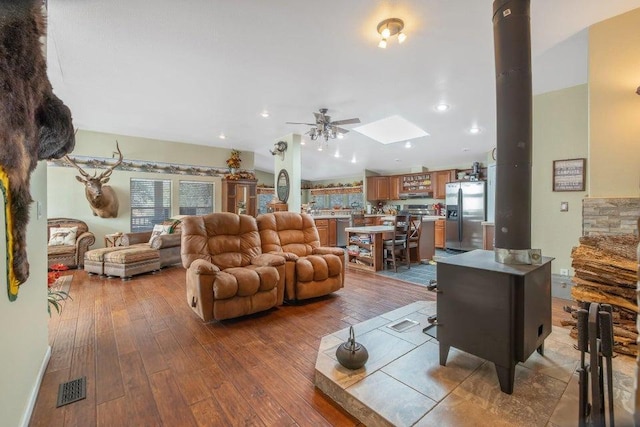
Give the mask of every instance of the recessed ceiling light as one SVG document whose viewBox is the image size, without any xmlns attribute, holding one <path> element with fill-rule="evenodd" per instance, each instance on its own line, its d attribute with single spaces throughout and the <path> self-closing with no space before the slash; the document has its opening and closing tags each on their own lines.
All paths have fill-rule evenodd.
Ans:
<svg viewBox="0 0 640 427">
<path fill-rule="evenodd" d="M 397 158 L 393 160 L 395 160 L 395 162 L 399 162 L 402 161 L 398 158 Z"/>
<path fill-rule="evenodd" d="M 264 118 L 268 118 L 270 114 L 269 113 L 269 112 L 265 110 L 266 111 L 263 111 L 260 115 Z"/>
<path fill-rule="evenodd" d="M 411 148 L 412 146 L 411 141 L 406 141 L 405 144 L 405 148 Z"/>
<path fill-rule="evenodd" d="M 467 152 L 471 150 L 470 149 L 465 147 L 465 148 L 462 149 L 463 152 Z"/>
<path fill-rule="evenodd" d="M 344 138 L 344 134 L 340 133 L 338 133 L 337 136 L 338 139 L 342 139 Z"/>
<path fill-rule="evenodd" d="M 220 133 L 219 138 L 224 140 L 225 138 L 226 140 L 226 137 L 224 133 Z"/>
<path fill-rule="evenodd" d="M 339 158 L 340 156 L 339 150 L 336 150 L 334 156 L 335 158 Z"/>
<path fill-rule="evenodd" d="M 319 151 L 323 151 L 323 149 L 322 145 L 319 145 L 317 150 Z"/>
<path fill-rule="evenodd" d="M 479 134 L 481 131 L 480 127 L 474 126 L 469 129 L 469 133 L 474 134 Z"/>
<path fill-rule="evenodd" d="M 354 154 L 351 160 L 351 163 L 356 163 L 356 159 L 355 154 Z"/>
<path fill-rule="evenodd" d="M 306 143 L 304 139 L 301 139 L 300 145 L 305 145 Z"/>
<path fill-rule="evenodd" d="M 436 105 L 435 109 L 440 112 L 442 112 L 446 111 L 450 109 L 450 106 L 446 104 L 442 103 L 437 105 Z"/>
</svg>

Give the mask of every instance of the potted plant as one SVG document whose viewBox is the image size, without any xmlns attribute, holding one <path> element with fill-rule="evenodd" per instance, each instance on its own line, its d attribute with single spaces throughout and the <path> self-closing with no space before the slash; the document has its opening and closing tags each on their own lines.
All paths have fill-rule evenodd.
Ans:
<svg viewBox="0 0 640 427">
<path fill-rule="evenodd" d="M 241 161 L 242 161 L 240 157 L 241 152 L 237 150 L 233 149 L 230 156 L 226 161 L 228 167 L 231 174 L 234 175 L 240 167 L 241 165 Z"/>
</svg>

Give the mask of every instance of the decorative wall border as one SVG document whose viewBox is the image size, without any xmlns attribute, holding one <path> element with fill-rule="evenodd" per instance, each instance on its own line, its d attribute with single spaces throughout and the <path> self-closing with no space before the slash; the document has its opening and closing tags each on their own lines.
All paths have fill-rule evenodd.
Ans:
<svg viewBox="0 0 640 427">
<path fill-rule="evenodd" d="M 230 174 L 227 167 L 216 167 L 160 162 L 154 162 L 134 160 L 123 160 L 116 170 L 139 172 L 202 176 L 219 177 L 224 177 Z M 68 156 L 79 165 L 96 169 L 106 169 L 114 165 L 117 159 L 103 157 L 81 156 Z M 63 167 L 74 167 L 62 159 L 47 160 L 48 166 Z M 254 174 L 254 170 L 242 169 L 238 172 L 250 174 Z"/>
</svg>

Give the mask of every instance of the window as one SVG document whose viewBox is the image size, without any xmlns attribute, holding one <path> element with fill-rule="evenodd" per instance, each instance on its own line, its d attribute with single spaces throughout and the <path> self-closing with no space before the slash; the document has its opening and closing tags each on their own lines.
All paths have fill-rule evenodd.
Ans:
<svg viewBox="0 0 640 427">
<path fill-rule="evenodd" d="M 179 184 L 179 215 L 200 215 L 209 214 L 214 212 L 214 184 L 210 182 L 180 181 Z"/>
<path fill-rule="evenodd" d="M 134 232 L 151 230 L 155 224 L 160 224 L 165 220 L 169 218 L 171 214 L 171 181 L 167 180 L 139 179 L 130 179 L 130 186 L 131 212 L 131 231 Z"/>
</svg>

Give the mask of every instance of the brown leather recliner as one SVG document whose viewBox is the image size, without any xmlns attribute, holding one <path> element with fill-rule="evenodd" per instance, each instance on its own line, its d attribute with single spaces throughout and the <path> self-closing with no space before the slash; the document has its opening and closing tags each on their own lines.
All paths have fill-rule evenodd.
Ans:
<svg viewBox="0 0 640 427">
<path fill-rule="evenodd" d="M 283 298 L 285 261 L 283 257 L 262 253 L 260 238 L 255 218 L 247 215 L 239 215 L 232 213 L 216 213 L 202 216 L 192 216 L 183 218 L 182 231 L 181 256 L 183 265 L 187 270 L 186 276 L 187 302 L 203 321 L 228 319 L 258 312 L 282 304 Z"/>
<path fill-rule="evenodd" d="M 318 232 L 313 219 L 310 215 L 291 212 L 275 212 L 258 216 L 257 221 L 264 253 L 282 255 L 287 259 L 285 274 L 285 300 L 298 300 L 316 297 L 328 294 L 338 290 L 344 286 L 344 250 L 336 247 L 321 247 Z"/>
</svg>

